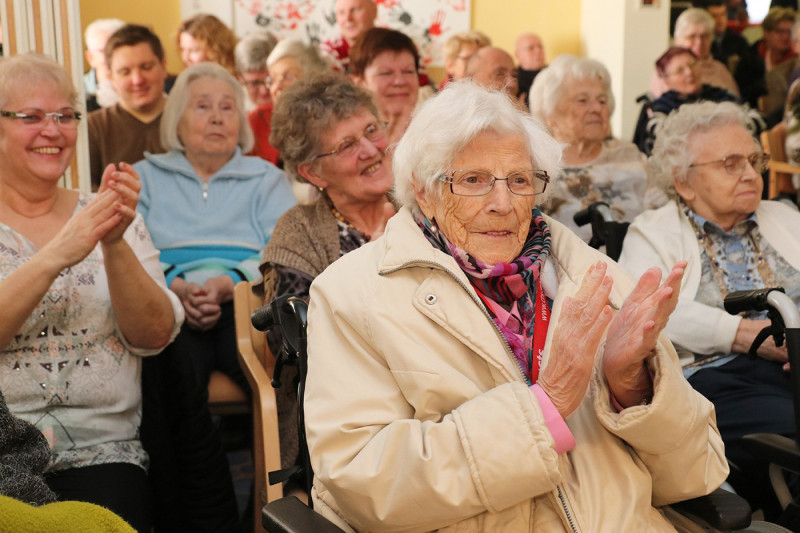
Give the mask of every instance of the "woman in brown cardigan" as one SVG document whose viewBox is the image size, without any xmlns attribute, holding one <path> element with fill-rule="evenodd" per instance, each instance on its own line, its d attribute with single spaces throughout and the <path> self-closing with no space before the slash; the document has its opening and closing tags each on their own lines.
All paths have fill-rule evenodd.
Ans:
<svg viewBox="0 0 800 533">
<path fill-rule="evenodd" d="M 284 170 L 299 181 L 310 183 L 320 191 L 320 197 L 309 205 L 295 207 L 286 212 L 278 222 L 264 251 L 261 270 L 265 277 L 264 289 L 268 298 L 289 293 L 307 299 L 310 285 L 314 278 L 336 259 L 381 235 L 387 220 L 395 212 L 386 195 L 393 185 L 390 160 L 386 155 L 388 140 L 369 93 L 337 74 L 325 73 L 297 83 L 283 94 L 275 109 L 270 141 L 284 157 Z"/>
</svg>

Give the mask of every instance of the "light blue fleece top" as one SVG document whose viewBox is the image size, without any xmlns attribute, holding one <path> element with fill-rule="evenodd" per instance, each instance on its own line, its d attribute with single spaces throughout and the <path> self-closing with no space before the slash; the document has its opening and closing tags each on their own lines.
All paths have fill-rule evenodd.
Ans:
<svg viewBox="0 0 800 533">
<path fill-rule="evenodd" d="M 227 274 L 235 281 L 257 279 L 260 254 L 270 237 L 277 221 L 284 212 L 297 203 L 286 175 L 272 164 L 256 157 L 243 156 L 238 147 L 232 159 L 206 182 L 199 177 L 182 152 L 175 150 L 165 154 L 145 154 L 145 159 L 134 164 L 142 183 L 138 206 L 155 245 L 161 252 L 161 261 L 169 285 L 176 276 L 202 285 L 209 278 Z"/>
</svg>

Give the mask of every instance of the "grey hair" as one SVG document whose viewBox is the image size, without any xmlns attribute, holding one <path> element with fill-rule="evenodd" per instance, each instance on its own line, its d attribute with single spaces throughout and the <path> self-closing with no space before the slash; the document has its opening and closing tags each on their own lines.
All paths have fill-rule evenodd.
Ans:
<svg viewBox="0 0 800 533">
<path fill-rule="evenodd" d="M 88 49 L 91 48 L 90 43 L 96 36 L 98 34 L 105 34 L 109 36 L 122 27 L 126 25 L 126 23 L 120 19 L 114 18 L 107 18 L 103 19 L 96 19 L 87 26 L 84 32 L 84 41 Z"/>
<path fill-rule="evenodd" d="M 434 199 L 439 198 L 442 191 L 438 177 L 447 172 L 458 153 L 481 133 L 517 134 L 523 137 L 531 155 L 533 168 L 546 171 L 552 180 L 560 174 L 562 146 L 550 136 L 540 122 L 528 113 L 520 110 L 504 92 L 481 87 L 469 79 L 449 83 L 445 89 L 424 103 L 415 115 L 404 135 L 395 148 L 393 158 L 396 199 L 416 212 L 420 209 L 415 196 L 415 188 Z"/>
<path fill-rule="evenodd" d="M 28 87 L 35 87 L 45 83 L 49 83 L 55 86 L 62 95 L 66 97 L 73 108 L 80 109 L 78 94 L 67 71 L 51 57 L 35 52 L 30 52 L 22 54 L 4 57 L 0 57 L 0 107 L 4 107 L 12 94 L 19 96 L 25 95 L 24 89 Z"/>
<path fill-rule="evenodd" d="M 705 9 L 699 8 L 688 8 L 679 15 L 676 20 L 674 30 L 674 36 L 675 40 L 681 39 L 691 26 L 696 25 L 704 26 L 713 36 L 714 26 L 714 21 L 712 16 Z"/>
<path fill-rule="evenodd" d="M 546 121 L 554 113 L 557 106 L 564 93 L 564 84 L 596 78 L 600 80 L 605 91 L 610 115 L 614 111 L 615 101 L 611 89 L 611 78 L 608 70 L 600 61 L 589 58 L 579 58 L 570 54 L 562 54 L 557 57 L 544 69 L 536 76 L 529 92 L 529 98 L 531 113 L 542 121 Z"/>
<path fill-rule="evenodd" d="M 353 84 L 351 80 L 340 74 L 330 71 L 325 71 L 302 79 L 293 84 L 283 93 L 275 105 L 271 122 L 270 144 L 279 151 L 283 159 L 285 173 L 302 183 L 307 181 L 298 172 L 298 166 L 313 162 L 315 155 L 319 154 L 322 148 L 322 137 L 336 124 L 364 110 L 370 112 L 377 120 L 378 114 L 370 92 Z"/>
<path fill-rule="evenodd" d="M 266 60 L 278 42 L 276 37 L 270 32 L 263 30 L 249 32 L 238 42 L 234 50 L 235 61 L 237 72 L 242 73 L 267 70 Z"/>
<path fill-rule="evenodd" d="M 329 65 L 321 56 L 316 46 L 312 44 L 307 44 L 300 40 L 294 39 L 286 39 L 278 42 L 269 55 L 266 61 L 267 67 L 270 67 L 283 58 L 290 57 L 296 59 L 302 69 L 305 76 L 322 71 L 329 70 Z"/>
<path fill-rule="evenodd" d="M 685 183 L 688 179 L 689 166 L 697 151 L 691 134 L 708 132 L 730 125 L 739 125 L 751 132 L 753 127 L 752 121 L 744 107 L 731 102 L 718 103 L 706 101 L 705 102 L 684 104 L 665 118 L 658 130 L 652 154 L 648 162 L 648 170 L 655 184 L 659 187 L 672 199 L 678 198 L 674 185 L 675 180 Z M 759 143 L 753 138 L 754 146 L 758 147 Z"/>
<path fill-rule="evenodd" d="M 202 78 L 210 78 L 224 81 L 233 88 L 239 120 L 238 144 L 244 154 L 249 152 L 255 142 L 244 107 L 244 91 L 241 85 L 219 64 L 211 62 L 204 62 L 189 67 L 181 72 L 167 98 L 161 119 L 160 128 L 160 138 L 162 146 L 167 150 L 174 150 L 185 151 L 185 148 L 178 135 L 178 126 L 188 103 L 191 84 Z"/>
</svg>

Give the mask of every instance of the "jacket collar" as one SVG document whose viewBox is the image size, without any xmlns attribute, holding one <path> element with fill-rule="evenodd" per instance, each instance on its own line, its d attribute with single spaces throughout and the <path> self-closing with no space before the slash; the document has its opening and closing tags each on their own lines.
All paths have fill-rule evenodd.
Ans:
<svg viewBox="0 0 800 533">
<path fill-rule="evenodd" d="M 199 180 L 196 172 L 186 158 L 184 152 L 177 150 L 171 150 L 170 152 L 159 154 L 152 154 L 146 151 L 144 156 L 150 163 L 165 172 L 174 173 Z M 249 158 L 242 155 L 241 148 L 237 146 L 234 154 L 229 161 L 212 176 L 209 181 L 221 176 L 233 179 L 248 179 L 264 175 L 265 169 L 250 163 Z"/>
</svg>

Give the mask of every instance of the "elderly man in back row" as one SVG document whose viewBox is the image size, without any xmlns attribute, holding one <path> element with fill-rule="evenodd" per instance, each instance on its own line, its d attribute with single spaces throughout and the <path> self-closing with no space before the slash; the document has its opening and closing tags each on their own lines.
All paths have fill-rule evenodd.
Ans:
<svg viewBox="0 0 800 533">
<path fill-rule="evenodd" d="M 491 46 L 482 47 L 472 55 L 467 62 L 466 69 L 466 75 L 479 85 L 485 87 L 504 91 L 511 97 L 516 100 L 518 91 L 516 67 L 512 58 L 508 53 L 499 48 Z"/>
<path fill-rule="evenodd" d="M 531 86 L 535 78 L 542 69 L 546 66 L 545 55 L 542 39 L 534 33 L 527 32 L 520 35 L 517 39 L 515 46 L 515 57 L 519 65 L 517 77 L 518 85 L 518 96 L 527 100 L 527 96 Z"/>
<path fill-rule="evenodd" d="M 336 0 L 335 7 L 336 22 L 341 32 L 339 36 L 321 43 L 320 48 L 323 55 L 329 57 L 334 64 L 335 69 L 346 74 L 349 73 L 350 59 L 350 48 L 358 37 L 370 28 L 374 27 L 377 14 L 377 6 L 373 0 Z"/>
</svg>

